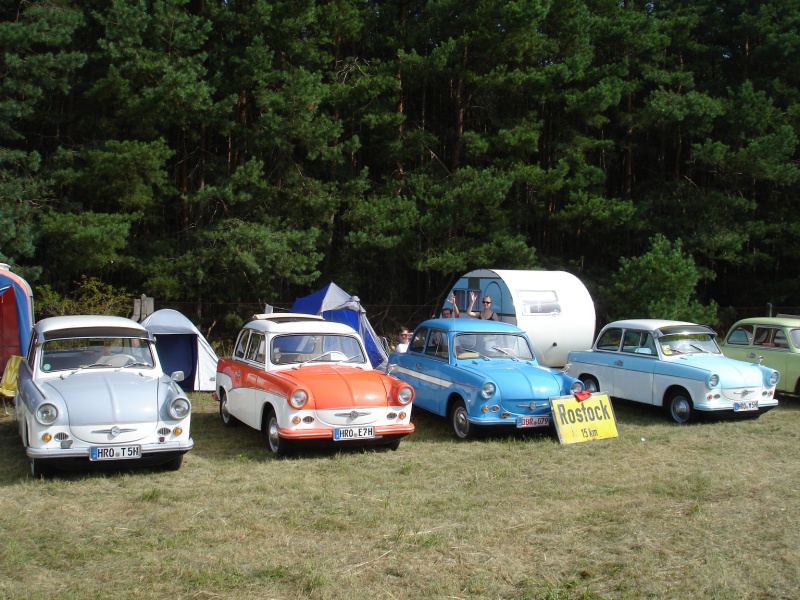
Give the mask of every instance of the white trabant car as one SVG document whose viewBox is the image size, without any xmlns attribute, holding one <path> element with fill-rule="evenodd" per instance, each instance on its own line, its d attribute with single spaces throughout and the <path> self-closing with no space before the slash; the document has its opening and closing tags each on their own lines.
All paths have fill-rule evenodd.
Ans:
<svg viewBox="0 0 800 600">
<path fill-rule="evenodd" d="M 774 391 L 781 375 L 774 369 L 724 357 L 715 341 L 716 333 L 709 327 L 681 321 L 639 319 L 612 322 L 603 328 L 591 350 L 570 352 L 567 372 L 583 381 L 587 391 L 602 391 L 612 397 L 663 407 L 676 423 L 685 423 L 693 419 L 698 412 L 744 416 L 756 416 L 778 406 Z"/>
<path fill-rule="evenodd" d="M 344 324 L 326 321 L 315 315 L 277 313 L 255 316 L 240 332 L 231 358 L 219 358 L 214 397 L 218 400 L 221 422 L 227 426 L 243 423 L 264 433 L 269 450 L 275 454 L 284 454 L 293 446 L 310 445 L 356 446 L 381 445 L 397 450 L 402 438 L 415 430 L 410 420 L 414 391 L 411 386 L 372 367 L 362 339 L 354 329 Z"/>
<path fill-rule="evenodd" d="M 184 454 L 193 447 L 190 431 L 191 403 L 177 382 L 184 378 L 180 371 L 168 376 L 163 373 L 151 334 L 140 324 L 122 317 L 87 315 L 83 316 L 62 316 L 43 319 L 34 326 L 27 356 L 20 362 L 15 399 L 14 418 L 34 476 L 40 477 L 52 467 L 79 468 L 102 465 L 120 467 L 161 465 L 170 470 L 179 470 Z"/>
</svg>

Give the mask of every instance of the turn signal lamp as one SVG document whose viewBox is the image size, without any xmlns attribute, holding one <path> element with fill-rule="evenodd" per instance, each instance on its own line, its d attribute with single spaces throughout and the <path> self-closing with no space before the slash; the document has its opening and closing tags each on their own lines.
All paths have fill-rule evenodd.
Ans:
<svg viewBox="0 0 800 600">
<path fill-rule="evenodd" d="M 52 439 L 52 437 L 50 433 L 44 433 L 42 436 L 42 440 L 45 442 L 50 442 Z"/>
<path fill-rule="evenodd" d="M 295 415 L 292 419 L 292 423 L 295 425 L 296 425 L 300 424 L 302 420 L 300 416 Z"/>
<path fill-rule="evenodd" d="M 176 427 L 173 431 L 174 435 L 178 436 L 182 434 L 182 428 L 180 427 Z"/>
<path fill-rule="evenodd" d="M 399 417 L 402 421 L 403 420 L 406 418 L 407 414 L 408 413 L 402 412 L 399 413 Z"/>
<path fill-rule="evenodd" d="M 481 407 L 481 411 L 484 413 L 488 413 L 489 411 L 489 407 L 484 405 L 484 406 Z"/>
</svg>

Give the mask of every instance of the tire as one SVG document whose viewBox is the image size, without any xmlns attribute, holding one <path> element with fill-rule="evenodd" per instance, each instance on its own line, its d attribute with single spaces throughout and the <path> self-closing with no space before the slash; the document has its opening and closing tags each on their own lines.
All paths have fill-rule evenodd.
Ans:
<svg viewBox="0 0 800 600">
<path fill-rule="evenodd" d="M 238 424 L 238 420 L 234 417 L 228 412 L 227 401 L 227 397 L 224 391 L 220 393 L 219 408 L 219 412 L 221 420 L 224 426 L 228 427 L 232 427 Z"/>
<path fill-rule="evenodd" d="M 677 390 L 670 393 L 667 397 L 664 405 L 670 417 L 675 423 L 684 424 L 691 422 L 695 417 L 695 413 L 690 395 L 684 390 Z"/>
<path fill-rule="evenodd" d="M 30 458 L 31 476 L 35 479 L 41 479 L 47 476 L 50 472 L 47 466 L 46 462 L 41 459 Z"/>
<path fill-rule="evenodd" d="M 592 393 L 596 393 L 600 391 L 599 383 L 596 378 L 590 375 L 585 375 L 580 378 L 584 385 L 585 390 Z"/>
<path fill-rule="evenodd" d="M 178 471 L 181 466 L 183 461 L 184 455 L 180 455 L 176 457 L 163 464 L 161 467 L 164 471 Z"/>
<path fill-rule="evenodd" d="M 276 414 L 274 409 L 270 407 L 267 412 L 264 423 L 264 434 L 267 439 L 268 450 L 276 456 L 280 456 L 288 454 L 289 450 L 289 443 L 278 435 L 278 423 Z"/>
<path fill-rule="evenodd" d="M 395 451 L 399 449 L 400 444 L 400 440 L 398 439 L 392 441 L 385 445 L 386 448 L 390 450 Z"/>
<path fill-rule="evenodd" d="M 471 436 L 473 427 L 468 421 L 466 408 L 463 400 L 457 400 L 451 407 L 449 415 L 449 420 L 455 436 L 459 440 L 466 440 Z"/>
</svg>

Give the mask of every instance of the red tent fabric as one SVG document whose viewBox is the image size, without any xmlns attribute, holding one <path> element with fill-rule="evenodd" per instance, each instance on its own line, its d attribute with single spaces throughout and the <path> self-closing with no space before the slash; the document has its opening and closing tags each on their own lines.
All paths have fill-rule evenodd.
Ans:
<svg viewBox="0 0 800 600">
<path fill-rule="evenodd" d="M 0 369 L 4 370 L 9 357 L 13 355 L 21 355 L 26 352 L 34 320 L 33 311 L 33 297 L 31 289 L 28 283 L 18 275 L 12 272 L 7 264 L 0 263 Z"/>
</svg>

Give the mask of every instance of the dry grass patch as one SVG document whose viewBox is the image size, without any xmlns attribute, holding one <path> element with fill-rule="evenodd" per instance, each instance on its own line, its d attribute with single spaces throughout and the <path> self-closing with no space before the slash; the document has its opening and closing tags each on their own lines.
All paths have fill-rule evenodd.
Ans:
<svg viewBox="0 0 800 600">
<path fill-rule="evenodd" d="M 779 408 L 757 420 L 710 422 L 681 428 L 649 409 L 615 405 L 620 438 L 561 447 L 554 435 L 491 436 L 468 443 L 455 443 L 442 419 L 415 412 L 416 433 L 403 441 L 398 451 L 307 452 L 283 460 L 271 457 L 260 434 L 245 427 L 224 429 L 218 421 L 217 406 L 207 394 L 195 394 L 193 433 L 196 446 L 178 473 L 144 471 L 69 474 L 44 481 L 32 481 L 13 423 L 0 413 L 0 597 L 231 598 L 501 598 L 562 600 L 600 598 L 794 598 L 800 583 L 800 464 L 797 451 L 800 426 L 800 400 L 785 399 Z"/>
</svg>

